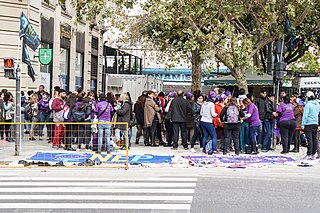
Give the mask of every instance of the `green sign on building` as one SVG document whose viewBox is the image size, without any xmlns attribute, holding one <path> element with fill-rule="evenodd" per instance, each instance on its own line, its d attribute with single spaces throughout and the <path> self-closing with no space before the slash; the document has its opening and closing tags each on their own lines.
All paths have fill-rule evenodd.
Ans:
<svg viewBox="0 0 320 213">
<path fill-rule="evenodd" d="M 40 48 L 39 51 L 39 62 L 43 65 L 47 65 L 51 63 L 52 61 L 52 49 L 44 48 Z"/>
</svg>

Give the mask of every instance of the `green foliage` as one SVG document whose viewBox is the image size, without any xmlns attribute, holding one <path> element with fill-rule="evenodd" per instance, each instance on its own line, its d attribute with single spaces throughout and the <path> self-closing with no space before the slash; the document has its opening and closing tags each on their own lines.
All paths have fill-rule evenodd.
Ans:
<svg viewBox="0 0 320 213">
<path fill-rule="evenodd" d="M 319 64 L 320 59 L 319 55 L 314 54 L 316 53 L 310 52 L 308 51 L 296 62 L 293 64 L 291 66 L 292 71 L 297 72 L 319 72 L 320 70 L 320 62 Z"/>
</svg>

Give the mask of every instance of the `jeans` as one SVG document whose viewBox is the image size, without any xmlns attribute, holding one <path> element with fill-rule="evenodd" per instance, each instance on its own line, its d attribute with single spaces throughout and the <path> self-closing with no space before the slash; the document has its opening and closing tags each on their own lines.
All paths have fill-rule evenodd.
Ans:
<svg viewBox="0 0 320 213">
<path fill-rule="evenodd" d="M 46 122 L 50 122 L 50 114 L 48 113 L 40 112 L 39 115 L 39 120 L 41 123 Z M 43 136 L 43 132 L 44 124 L 40 124 L 40 128 L 39 126 L 40 129 L 39 134 L 41 138 Z M 50 135 L 50 130 L 51 126 L 47 124 L 46 123 L 47 132 L 47 136 L 49 139 Z"/>
<path fill-rule="evenodd" d="M 294 135 L 294 150 L 300 151 L 299 150 L 301 144 L 301 140 L 300 129 L 296 129 Z"/>
<path fill-rule="evenodd" d="M 132 127 L 129 127 L 128 132 L 128 138 L 129 136 L 128 144 L 129 142 L 128 146 L 131 147 L 131 143 L 132 131 Z M 125 146 L 126 144 L 126 131 L 124 130 L 120 130 L 120 134 L 122 135 L 124 142 Z"/>
<path fill-rule="evenodd" d="M 187 133 L 186 122 L 174 122 L 173 125 L 173 147 L 176 148 L 178 147 L 179 133 L 179 128 L 181 131 L 181 135 L 183 147 L 186 148 L 188 147 L 187 142 Z"/>
<path fill-rule="evenodd" d="M 106 150 L 109 151 L 110 151 L 110 142 L 111 128 L 111 124 L 98 124 L 98 151 L 101 151 L 102 149 L 103 133 L 105 130 L 106 146 Z M 102 122 L 108 122 L 110 121 L 100 120 L 99 119 L 99 123 Z"/>
<path fill-rule="evenodd" d="M 272 135 L 274 127 L 274 124 L 273 120 L 265 119 L 263 121 L 264 132 L 263 136 L 263 140 L 262 149 L 270 150 L 271 148 Z"/>
<path fill-rule="evenodd" d="M 78 146 L 80 146 L 84 143 L 88 149 L 89 145 L 91 138 L 91 124 L 80 124 L 79 127 L 79 141 Z M 86 122 L 88 122 L 87 120 Z"/>
<path fill-rule="evenodd" d="M 27 120 L 25 120 L 25 114 L 23 113 L 21 113 L 21 122 L 24 123 L 25 123 L 25 130 L 28 131 L 29 131 L 29 126 L 27 122 Z"/>
<path fill-rule="evenodd" d="M 249 145 L 250 144 L 249 135 L 249 127 L 247 122 L 243 122 L 241 125 L 240 134 L 240 148 L 243 152 L 245 149 L 245 145 Z"/>
<path fill-rule="evenodd" d="M 317 143 L 318 145 L 317 138 L 317 125 L 305 125 L 304 132 L 306 136 L 307 140 L 308 147 L 307 151 L 307 155 L 315 155 L 317 151 Z"/>
<path fill-rule="evenodd" d="M 296 121 L 294 120 L 285 120 L 287 121 L 282 121 L 279 123 L 281 138 L 282 145 L 283 147 L 283 151 L 284 153 L 288 153 L 290 148 L 290 145 L 293 139 L 294 134 L 296 126 Z"/>
<path fill-rule="evenodd" d="M 257 126 L 255 126 L 249 127 L 249 133 L 250 143 L 254 152 L 258 151 L 256 150 L 257 148 L 256 149 L 257 143 L 257 135 L 259 134 L 260 128 L 261 125 Z"/>
<path fill-rule="evenodd" d="M 216 151 L 217 149 L 217 140 L 215 128 L 213 123 L 202 122 L 201 120 L 201 126 L 203 133 L 202 145 L 203 147 L 203 152 L 205 152 L 206 146 L 206 142 L 209 135 L 210 134 L 212 142 L 213 151 Z"/>
<path fill-rule="evenodd" d="M 239 154 L 240 150 L 239 149 L 239 141 L 241 125 L 240 123 L 238 124 L 225 124 L 224 129 L 224 133 L 225 137 L 224 142 L 224 146 L 223 153 L 226 154 L 227 152 L 227 150 L 230 146 L 232 139 L 234 143 L 235 153 L 235 154 Z"/>
<path fill-rule="evenodd" d="M 5 123 L 9 123 L 7 124 L 5 124 L 4 127 L 4 132 L 6 136 L 7 139 L 10 139 L 10 135 L 12 137 L 10 129 L 11 129 L 11 125 L 12 119 L 9 119 L 4 121 Z"/>
<path fill-rule="evenodd" d="M 263 144 L 264 132 L 264 124 L 263 120 L 260 120 L 261 125 L 259 127 L 259 131 L 256 133 L 258 133 L 257 136 L 257 144 L 261 145 Z"/>
</svg>

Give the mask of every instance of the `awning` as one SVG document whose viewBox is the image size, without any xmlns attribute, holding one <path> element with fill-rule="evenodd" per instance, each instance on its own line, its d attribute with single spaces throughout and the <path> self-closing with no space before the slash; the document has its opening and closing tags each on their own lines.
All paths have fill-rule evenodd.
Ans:
<svg viewBox="0 0 320 213">
<path fill-rule="evenodd" d="M 264 74 L 252 73 L 251 71 L 247 71 L 246 74 L 246 78 L 248 86 L 260 85 L 264 86 L 268 86 L 268 85 L 272 86 L 273 84 L 273 77 L 270 75 L 263 73 Z M 231 75 L 227 75 L 229 76 L 218 77 L 220 78 L 210 79 L 204 80 L 204 85 L 208 85 L 225 86 L 237 86 L 238 84 L 234 77 Z"/>
</svg>

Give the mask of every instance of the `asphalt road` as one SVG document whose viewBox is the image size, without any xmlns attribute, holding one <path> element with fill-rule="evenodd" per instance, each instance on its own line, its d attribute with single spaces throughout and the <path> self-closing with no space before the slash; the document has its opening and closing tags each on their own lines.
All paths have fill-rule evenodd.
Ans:
<svg viewBox="0 0 320 213">
<path fill-rule="evenodd" d="M 87 212 L 148 213 L 223 212 L 229 213 L 254 212 L 297 212 L 319 213 L 318 205 L 320 186 L 320 171 L 319 166 L 304 168 L 289 166 L 281 166 L 273 168 L 250 168 L 244 169 L 210 168 L 134 168 L 127 171 L 120 169 L 65 169 L 61 168 L 47 169 L 0 169 L 0 212 Z"/>
</svg>

